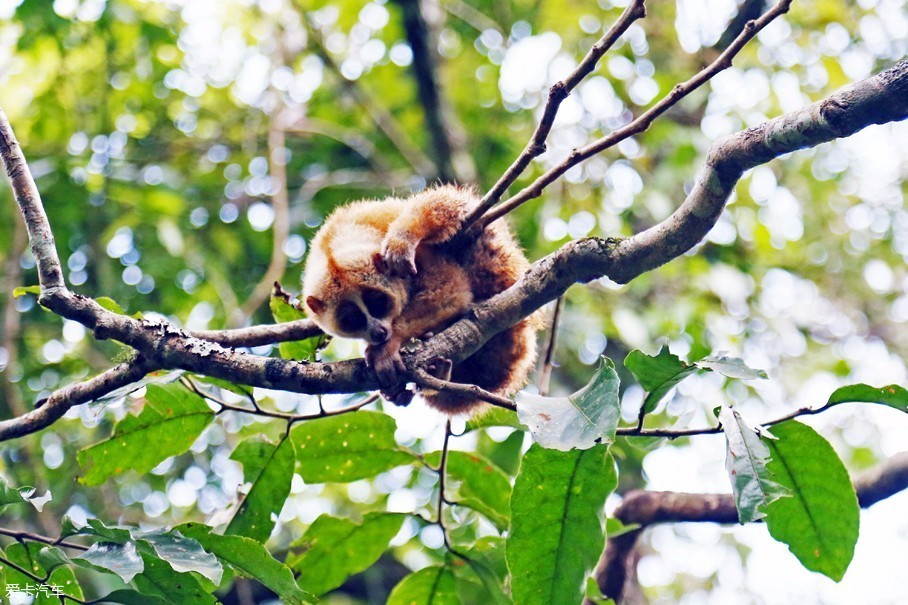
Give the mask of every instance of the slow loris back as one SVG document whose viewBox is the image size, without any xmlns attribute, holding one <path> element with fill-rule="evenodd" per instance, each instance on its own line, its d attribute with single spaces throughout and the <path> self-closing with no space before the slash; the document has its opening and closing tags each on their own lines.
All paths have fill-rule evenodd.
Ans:
<svg viewBox="0 0 908 605">
<path fill-rule="evenodd" d="M 444 330 L 472 306 L 510 287 L 530 266 L 503 220 L 494 222 L 462 250 L 451 251 L 440 245 L 456 235 L 467 214 L 479 201 L 468 189 L 442 185 L 416 194 L 407 199 L 389 198 L 379 201 L 362 201 L 343 206 L 332 213 L 313 239 L 303 278 L 303 298 L 311 318 L 328 334 L 367 340 L 366 361 L 377 372 L 384 396 L 396 403 L 407 404 L 413 395 L 405 389 L 400 347 L 409 340 Z M 451 369 L 450 381 L 473 384 L 501 395 L 510 395 L 524 385 L 536 355 L 535 331 L 541 327 L 538 313 L 493 337 L 477 352 Z M 425 391 L 421 393 L 430 406 L 451 415 L 473 411 L 481 402 L 445 392 Z"/>
</svg>

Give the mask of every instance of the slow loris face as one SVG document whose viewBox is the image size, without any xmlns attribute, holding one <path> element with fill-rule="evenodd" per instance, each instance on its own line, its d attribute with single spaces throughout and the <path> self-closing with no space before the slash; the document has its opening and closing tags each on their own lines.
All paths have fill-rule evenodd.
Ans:
<svg viewBox="0 0 908 605">
<path fill-rule="evenodd" d="M 392 331 L 392 322 L 401 310 L 390 293 L 377 288 L 367 287 L 360 290 L 348 292 L 344 298 L 339 301 L 334 309 L 324 309 L 319 315 L 321 319 L 341 336 L 364 339 L 371 344 L 380 344 L 388 340 Z M 314 310 L 320 305 L 311 296 L 307 298 L 308 306 Z M 333 313 L 331 318 L 324 316 Z"/>
</svg>

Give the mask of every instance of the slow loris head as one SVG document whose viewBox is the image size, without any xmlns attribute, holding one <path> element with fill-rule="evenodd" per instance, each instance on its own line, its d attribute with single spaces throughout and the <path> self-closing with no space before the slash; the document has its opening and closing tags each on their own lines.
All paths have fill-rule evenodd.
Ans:
<svg viewBox="0 0 908 605">
<path fill-rule="evenodd" d="M 385 342 L 392 336 L 392 323 L 401 313 L 407 302 L 408 295 L 405 279 L 385 275 L 380 249 L 382 233 L 365 225 L 332 223 L 330 219 L 313 240 L 303 278 L 303 298 L 310 317 L 327 333 L 337 336 L 363 339 L 375 346 Z"/>
</svg>

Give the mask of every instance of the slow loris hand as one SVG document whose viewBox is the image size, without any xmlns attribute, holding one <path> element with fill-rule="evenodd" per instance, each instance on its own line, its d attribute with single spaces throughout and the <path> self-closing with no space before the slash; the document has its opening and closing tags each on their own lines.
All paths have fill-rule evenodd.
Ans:
<svg viewBox="0 0 908 605">
<path fill-rule="evenodd" d="M 365 360 L 367 364 L 376 374 L 382 388 L 387 389 L 403 382 L 403 375 L 407 370 L 400 354 L 400 342 L 392 339 L 384 343 L 376 345 L 367 345 L 365 351 Z"/>
<path fill-rule="evenodd" d="M 382 243 L 381 255 L 385 266 L 385 272 L 392 276 L 406 277 L 417 273 L 415 258 L 416 248 L 416 243 L 404 237 L 393 237 L 387 236 Z"/>
</svg>

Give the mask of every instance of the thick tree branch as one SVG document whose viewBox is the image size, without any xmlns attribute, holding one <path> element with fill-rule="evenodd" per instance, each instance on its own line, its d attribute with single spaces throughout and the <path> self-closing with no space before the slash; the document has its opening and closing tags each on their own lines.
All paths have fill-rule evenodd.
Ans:
<svg viewBox="0 0 908 605">
<path fill-rule="evenodd" d="M 704 237 L 717 220 L 741 172 L 780 155 L 852 134 L 865 126 L 903 119 L 908 115 L 908 61 L 903 61 L 885 72 L 851 86 L 814 105 L 721 140 L 712 147 L 695 186 L 680 208 L 663 222 L 627 240 L 589 238 L 575 241 L 535 263 L 514 286 L 473 308 L 469 315 L 403 357 L 412 372 L 439 357 L 462 362 L 493 336 L 564 293 L 571 285 L 606 276 L 622 284 L 686 252 Z M 49 226 L 36 189 L 4 115 L 0 113 L 0 150 L 28 228 L 41 278 L 40 303 L 60 315 L 79 322 L 93 331 L 96 339 L 114 338 L 136 349 L 150 367 L 187 370 L 243 384 L 309 394 L 358 392 L 380 388 L 377 379 L 361 359 L 324 364 L 258 357 L 195 338 L 166 322 L 135 319 L 107 311 L 91 299 L 72 293 L 64 285 Z M 7 425 L 7 435 L 21 435 L 29 429 L 13 430 Z M 101 394 L 95 385 L 94 396 Z"/>
<path fill-rule="evenodd" d="M 640 528 L 608 540 L 605 550 L 596 571 L 596 580 L 603 594 L 620 602 L 628 571 L 628 559 L 642 531 L 649 526 L 660 523 L 685 522 L 710 522 L 728 524 L 738 523 L 738 515 L 732 494 L 700 494 L 635 490 L 625 495 L 623 501 L 614 511 L 614 516 L 626 525 L 639 525 Z M 853 480 L 861 508 L 866 508 L 908 488 L 908 452 L 902 452 L 888 459 L 877 467 L 863 473 Z"/>
</svg>

